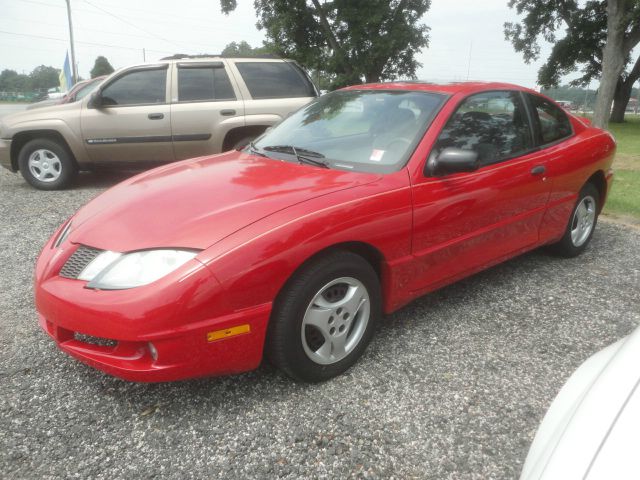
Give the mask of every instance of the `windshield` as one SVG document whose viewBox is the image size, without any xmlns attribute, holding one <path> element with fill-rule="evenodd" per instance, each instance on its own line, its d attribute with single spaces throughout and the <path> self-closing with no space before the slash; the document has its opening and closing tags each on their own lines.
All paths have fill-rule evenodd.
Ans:
<svg viewBox="0 0 640 480">
<path fill-rule="evenodd" d="M 426 92 L 371 90 L 350 90 L 334 92 L 323 96 L 304 107 L 267 132 L 249 147 L 256 153 L 274 158 L 309 163 L 308 159 L 322 160 L 326 167 L 359 171 L 385 173 L 396 171 L 404 166 L 440 107 L 446 99 L 444 95 Z"/>
<path fill-rule="evenodd" d="M 85 85 L 81 87 L 76 93 L 73 101 L 77 101 L 83 98 L 97 88 L 102 80 L 92 80 Z"/>
</svg>

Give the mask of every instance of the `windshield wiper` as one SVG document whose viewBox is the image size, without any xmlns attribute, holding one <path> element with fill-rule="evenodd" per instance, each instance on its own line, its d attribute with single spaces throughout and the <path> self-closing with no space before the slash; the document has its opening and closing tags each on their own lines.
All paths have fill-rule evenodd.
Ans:
<svg viewBox="0 0 640 480">
<path fill-rule="evenodd" d="M 248 144 L 249 148 L 249 152 L 252 154 L 257 155 L 263 157 L 268 157 L 267 155 L 257 149 L 257 147 L 255 146 L 253 141 L 252 141 Z"/>
<path fill-rule="evenodd" d="M 292 152 L 300 164 L 304 163 L 324 168 L 330 168 L 328 163 L 320 160 L 316 160 L 316 158 L 324 158 L 323 154 L 303 148 L 290 145 L 275 145 L 263 147 L 263 150 L 268 151 L 280 152 L 287 153 Z"/>
</svg>

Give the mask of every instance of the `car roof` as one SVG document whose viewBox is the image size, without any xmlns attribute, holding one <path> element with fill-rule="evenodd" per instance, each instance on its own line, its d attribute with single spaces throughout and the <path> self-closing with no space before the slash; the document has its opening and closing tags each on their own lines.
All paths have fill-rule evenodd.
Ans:
<svg viewBox="0 0 640 480">
<path fill-rule="evenodd" d="M 436 84 L 424 81 L 400 81 L 396 82 L 374 83 L 346 87 L 347 90 L 356 89 L 387 90 L 404 90 L 423 91 L 447 94 L 447 95 L 460 94 L 466 95 L 479 92 L 493 90 L 513 90 L 524 91 L 536 94 L 539 94 L 533 90 L 514 84 L 498 82 L 457 82 Z"/>
</svg>

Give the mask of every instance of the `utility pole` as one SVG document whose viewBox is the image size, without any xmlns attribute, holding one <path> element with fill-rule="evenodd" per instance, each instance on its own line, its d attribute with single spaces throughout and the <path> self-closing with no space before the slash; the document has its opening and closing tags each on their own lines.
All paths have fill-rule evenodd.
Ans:
<svg viewBox="0 0 640 480">
<path fill-rule="evenodd" d="M 465 80 L 469 81 L 470 71 L 471 62 L 472 54 L 472 49 L 473 43 L 471 40 L 469 50 L 468 64 L 467 75 L 467 79 Z"/>
<path fill-rule="evenodd" d="M 144 47 L 142 50 L 143 58 L 143 62 L 146 62 L 146 52 Z"/>
<path fill-rule="evenodd" d="M 69 32 L 70 42 L 71 64 L 72 68 L 72 84 L 76 83 L 78 78 L 76 61 L 75 58 L 75 53 L 74 42 L 72 21 L 70 0 L 66 0 L 68 17 Z"/>
</svg>

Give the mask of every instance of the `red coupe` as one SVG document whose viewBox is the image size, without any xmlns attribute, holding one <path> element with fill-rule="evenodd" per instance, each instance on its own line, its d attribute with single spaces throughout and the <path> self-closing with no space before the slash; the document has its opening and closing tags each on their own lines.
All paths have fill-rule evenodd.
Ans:
<svg viewBox="0 0 640 480">
<path fill-rule="evenodd" d="M 84 206 L 55 233 L 42 251 L 36 267 L 35 296 L 41 326 L 65 352 L 105 372 L 134 381 L 167 381 L 199 376 L 238 373 L 258 367 L 264 355 L 295 380 L 322 381 L 346 371 L 363 353 L 382 314 L 394 311 L 419 296 L 543 244 L 566 256 L 574 256 L 586 249 L 611 185 L 615 142 L 611 135 L 564 111 L 548 98 L 514 85 L 494 83 L 433 84 L 404 82 L 349 87 L 320 97 L 280 123 L 242 151 L 192 159 L 158 168 L 124 181 Z"/>
</svg>

